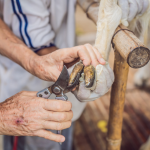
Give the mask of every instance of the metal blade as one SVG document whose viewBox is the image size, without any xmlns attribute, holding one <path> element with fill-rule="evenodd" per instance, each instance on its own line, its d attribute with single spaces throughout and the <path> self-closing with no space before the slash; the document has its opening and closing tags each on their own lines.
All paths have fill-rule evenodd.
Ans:
<svg viewBox="0 0 150 150">
<path fill-rule="evenodd" d="M 64 66 L 61 73 L 59 77 L 55 83 L 55 84 L 53 85 L 58 86 L 63 90 L 66 90 L 64 89 L 68 86 L 69 78 L 69 74 L 66 66 L 64 64 Z"/>
</svg>

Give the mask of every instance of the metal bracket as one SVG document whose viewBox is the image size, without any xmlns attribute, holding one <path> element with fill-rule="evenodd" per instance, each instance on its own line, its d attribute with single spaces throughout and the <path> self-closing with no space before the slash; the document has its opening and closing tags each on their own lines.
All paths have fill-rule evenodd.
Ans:
<svg viewBox="0 0 150 150">
<path fill-rule="evenodd" d="M 52 93 L 51 94 L 48 88 L 46 88 L 42 90 L 37 93 L 37 97 L 41 97 L 47 99 L 49 98 Z"/>
</svg>

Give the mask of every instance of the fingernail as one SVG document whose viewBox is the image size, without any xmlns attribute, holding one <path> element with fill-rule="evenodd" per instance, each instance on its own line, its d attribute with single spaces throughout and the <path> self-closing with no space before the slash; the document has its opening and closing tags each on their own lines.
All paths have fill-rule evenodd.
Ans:
<svg viewBox="0 0 150 150">
<path fill-rule="evenodd" d="M 107 62 L 102 58 L 100 58 L 100 62 L 101 64 L 105 64 Z"/>
<path fill-rule="evenodd" d="M 64 142 L 65 141 L 65 137 L 62 137 L 60 141 L 60 142 Z"/>
</svg>

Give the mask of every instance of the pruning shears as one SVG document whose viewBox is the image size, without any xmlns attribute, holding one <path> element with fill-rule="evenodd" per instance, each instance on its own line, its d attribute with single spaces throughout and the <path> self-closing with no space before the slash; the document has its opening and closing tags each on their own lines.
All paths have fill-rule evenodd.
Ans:
<svg viewBox="0 0 150 150">
<path fill-rule="evenodd" d="M 50 98 L 51 94 L 55 94 L 56 96 L 56 98 L 54 99 L 66 101 L 68 100 L 68 97 L 64 94 L 69 92 L 71 91 L 78 85 L 80 76 L 80 73 L 78 73 L 74 82 L 74 83 L 68 86 L 69 78 L 69 74 L 67 69 L 65 65 L 64 66 L 60 75 L 56 82 L 51 86 L 47 88 L 43 89 L 45 90 L 40 91 L 37 93 L 37 97 L 41 97 L 46 99 Z M 61 130 L 59 130 L 58 129 L 57 134 L 61 134 Z"/>
</svg>

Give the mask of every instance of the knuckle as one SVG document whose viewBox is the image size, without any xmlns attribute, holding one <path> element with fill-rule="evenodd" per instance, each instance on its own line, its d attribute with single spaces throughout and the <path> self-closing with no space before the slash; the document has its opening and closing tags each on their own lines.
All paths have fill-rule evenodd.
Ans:
<svg viewBox="0 0 150 150">
<path fill-rule="evenodd" d="M 85 50 L 85 48 L 86 50 L 85 45 L 80 45 L 79 48 L 81 50 Z"/>
<path fill-rule="evenodd" d="M 25 92 L 27 91 L 22 91 L 17 94 L 21 94 L 19 95 L 24 94 L 27 93 Z"/>
<path fill-rule="evenodd" d="M 23 94 L 27 94 L 29 92 L 25 91 L 22 91 Z"/>
<path fill-rule="evenodd" d="M 92 46 L 88 43 L 86 43 L 85 46 L 90 47 L 88 46 Z"/>
</svg>

